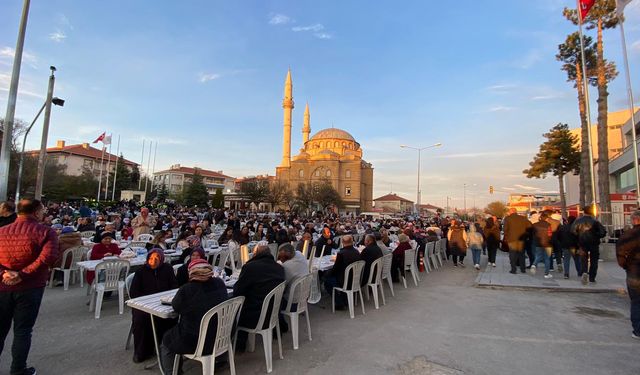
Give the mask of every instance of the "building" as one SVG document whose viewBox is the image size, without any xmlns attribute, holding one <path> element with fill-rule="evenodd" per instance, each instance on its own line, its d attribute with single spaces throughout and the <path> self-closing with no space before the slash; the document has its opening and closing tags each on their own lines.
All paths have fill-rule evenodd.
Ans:
<svg viewBox="0 0 640 375">
<path fill-rule="evenodd" d="M 559 209 L 560 205 L 560 193 L 511 193 L 507 203 L 507 209 L 515 208 L 519 214 L 525 213 L 529 213 L 533 211 L 541 211 L 547 209 Z"/>
<path fill-rule="evenodd" d="M 64 166 L 64 173 L 73 176 L 80 176 L 85 171 L 91 171 L 95 176 L 99 176 L 101 168 L 100 166 L 102 160 L 102 172 L 104 177 L 108 169 L 111 173 L 115 171 L 117 156 L 92 147 L 87 143 L 71 145 L 67 146 L 63 140 L 58 140 L 55 147 L 47 148 L 46 152 L 47 162 L 52 163 L 54 162 Z M 139 165 L 137 163 L 124 159 L 125 166 L 131 171 Z M 28 155 L 36 157 L 39 155 L 39 150 L 27 151 Z"/>
<path fill-rule="evenodd" d="M 222 174 L 222 171 L 214 171 L 198 168 L 184 167 L 177 163 L 166 170 L 153 173 L 153 186 L 159 189 L 164 185 L 170 193 L 177 193 L 182 192 L 186 184 L 190 183 L 196 171 L 203 177 L 203 181 L 207 188 L 208 194 L 215 194 L 216 190 L 221 190 L 224 194 L 233 192 L 235 188 L 235 178 Z"/>
<path fill-rule="evenodd" d="M 234 184 L 234 191 L 224 195 L 225 207 L 236 210 L 251 209 L 249 210 L 268 211 L 273 211 L 273 207 L 268 203 L 260 202 L 256 205 L 255 203 L 251 203 L 247 197 L 243 196 L 241 192 L 244 184 L 250 183 L 254 183 L 268 185 L 276 181 L 276 176 L 264 175 L 260 175 L 256 176 L 249 176 L 235 179 Z"/>
<path fill-rule="evenodd" d="M 391 213 L 407 213 L 412 211 L 414 202 L 405 198 L 401 197 L 394 193 L 390 193 L 381 197 L 374 199 L 375 207 L 376 211 L 380 212 Z"/>
<path fill-rule="evenodd" d="M 626 111 L 626 120 L 622 127 L 622 150 L 610 158 L 609 170 L 610 176 L 610 186 L 611 192 L 618 193 L 627 193 L 636 190 L 636 181 L 634 164 L 632 126 L 633 121 L 629 115 L 630 111 Z M 640 108 L 636 110 L 635 119 L 635 123 L 636 135 L 640 134 Z"/>
<path fill-rule="evenodd" d="M 315 135 L 311 136 L 310 115 L 308 103 L 305 109 L 302 131 L 302 147 L 298 155 L 291 157 L 291 138 L 293 102 L 291 72 L 289 71 L 286 76 L 283 104 L 284 116 L 282 163 L 276 169 L 276 176 L 278 180 L 287 182 L 294 191 L 300 183 L 319 183 L 327 180 L 339 193 L 345 204 L 342 212 L 358 214 L 363 211 L 371 211 L 373 202 L 372 198 L 373 190 L 373 168 L 371 164 L 363 160 L 363 151 L 359 143 L 347 131 L 336 128 L 329 128 L 318 131 Z"/>
<path fill-rule="evenodd" d="M 443 208 L 430 204 L 422 204 L 418 206 L 418 209 L 421 215 L 427 215 L 429 216 L 444 213 L 445 210 Z"/>
</svg>

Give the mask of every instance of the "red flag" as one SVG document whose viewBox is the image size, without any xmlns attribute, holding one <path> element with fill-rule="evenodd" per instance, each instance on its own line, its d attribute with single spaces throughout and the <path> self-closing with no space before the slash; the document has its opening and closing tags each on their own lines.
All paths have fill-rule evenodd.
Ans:
<svg viewBox="0 0 640 375">
<path fill-rule="evenodd" d="M 579 0 L 579 8 L 581 16 L 581 20 L 584 20 L 595 3 L 595 0 Z"/>
<path fill-rule="evenodd" d="M 104 140 L 106 135 L 106 132 L 103 132 L 97 139 L 92 142 L 93 143 L 97 143 Z"/>
</svg>

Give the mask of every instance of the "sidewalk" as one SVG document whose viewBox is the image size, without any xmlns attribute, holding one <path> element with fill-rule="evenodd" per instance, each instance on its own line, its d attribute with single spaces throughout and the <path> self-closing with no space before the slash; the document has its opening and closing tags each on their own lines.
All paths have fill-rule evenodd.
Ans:
<svg viewBox="0 0 640 375">
<path fill-rule="evenodd" d="M 598 274 L 595 284 L 582 285 L 581 281 L 576 274 L 573 264 L 571 266 L 570 279 L 566 280 L 563 273 L 552 271 L 553 278 L 549 279 L 544 279 L 544 265 L 540 264 L 534 277 L 527 269 L 526 274 L 522 274 L 518 268 L 517 274 L 510 274 L 510 265 L 508 255 L 502 252 L 499 252 L 496 259 L 496 268 L 483 266 L 476 280 L 476 285 L 480 287 L 512 288 L 535 289 L 546 289 L 556 291 L 581 292 L 615 292 L 626 293 L 625 271 L 620 268 L 616 262 L 608 261 L 603 261 L 599 262 Z"/>
</svg>

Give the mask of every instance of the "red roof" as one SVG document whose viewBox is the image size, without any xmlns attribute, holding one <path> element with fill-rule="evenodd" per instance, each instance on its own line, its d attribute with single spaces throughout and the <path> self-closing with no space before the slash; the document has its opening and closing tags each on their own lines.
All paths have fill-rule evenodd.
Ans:
<svg viewBox="0 0 640 375">
<path fill-rule="evenodd" d="M 51 147 L 46 150 L 47 154 L 53 154 L 60 153 L 81 156 L 91 158 L 95 160 L 100 160 L 102 156 L 102 150 L 94 148 L 85 143 L 86 144 L 80 144 L 72 145 L 61 147 Z M 114 160 L 118 158 L 118 156 L 109 153 L 105 151 L 104 156 L 104 161 L 109 159 Z M 125 164 L 133 166 L 138 164 L 123 158 Z M 38 153 L 40 151 L 35 150 L 27 152 L 30 154 Z"/>
<path fill-rule="evenodd" d="M 403 198 L 395 194 L 391 193 L 384 196 L 383 196 L 373 200 L 376 201 L 398 201 L 410 203 L 413 203 L 413 201 Z"/>
<path fill-rule="evenodd" d="M 214 171 L 197 168 L 184 167 L 180 167 L 172 168 L 154 173 L 154 174 L 171 173 L 171 172 L 176 173 L 182 173 L 188 175 L 193 175 L 197 169 L 199 174 L 204 177 L 225 178 L 233 179 L 233 177 L 228 176 L 218 172 Z"/>
</svg>

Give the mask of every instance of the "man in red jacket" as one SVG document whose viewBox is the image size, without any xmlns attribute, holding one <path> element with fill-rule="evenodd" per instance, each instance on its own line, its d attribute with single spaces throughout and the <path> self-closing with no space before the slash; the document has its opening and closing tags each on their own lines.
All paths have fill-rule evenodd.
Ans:
<svg viewBox="0 0 640 375">
<path fill-rule="evenodd" d="M 32 329 L 36 321 L 49 273 L 49 269 L 55 262 L 58 256 L 58 245 L 57 236 L 54 230 L 38 222 L 43 218 L 44 208 L 39 200 L 23 199 L 18 203 L 18 217 L 14 223 L 0 228 L 0 354 L 12 322 L 14 335 L 12 353 L 11 375 L 32 375 L 37 373 L 34 367 L 27 367 L 27 360 L 31 344 Z"/>
</svg>

